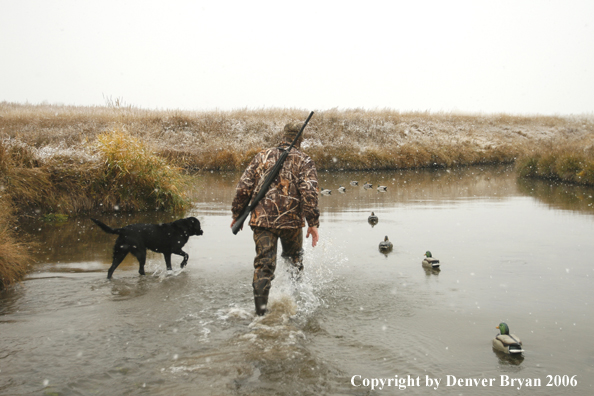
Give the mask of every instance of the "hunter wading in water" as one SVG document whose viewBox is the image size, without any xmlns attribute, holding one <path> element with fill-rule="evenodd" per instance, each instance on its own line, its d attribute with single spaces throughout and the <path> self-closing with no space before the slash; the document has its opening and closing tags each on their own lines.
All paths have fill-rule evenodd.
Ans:
<svg viewBox="0 0 594 396">
<path fill-rule="evenodd" d="M 256 256 L 254 262 L 253 287 L 256 315 L 265 315 L 268 297 L 276 266 L 277 241 L 280 237 L 282 249 L 282 255 L 291 265 L 291 274 L 298 279 L 303 268 L 303 229 L 307 220 L 308 227 L 306 237 L 312 236 L 312 246 L 315 247 L 319 238 L 318 179 L 314 163 L 311 158 L 299 150 L 303 135 L 301 135 L 289 153 L 278 175 L 272 183 L 264 198 L 260 200 L 252 211 L 249 225 L 251 226 L 256 247 Z M 281 155 L 290 145 L 302 129 L 303 123 L 289 123 L 284 127 L 283 140 L 278 147 L 266 149 L 257 154 L 245 170 L 238 183 L 235 197 L 232 204 L 232 228 L 251 199 L 257 195 L 267 175 L 272 169 Z"/>
</svg>

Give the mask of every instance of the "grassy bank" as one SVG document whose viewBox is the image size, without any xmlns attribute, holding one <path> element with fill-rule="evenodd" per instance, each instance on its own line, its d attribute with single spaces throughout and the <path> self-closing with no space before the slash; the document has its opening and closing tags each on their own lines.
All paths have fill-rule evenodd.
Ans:
<svg viewBox="0 0 594 396">
<path fill-rule="evenodd" d="M 260 149 L 278 144 L 283 126 L 288 122 L 304 120 L 309 111 L 298 109 L 273 109 L 195 112 L 186 111 L 146 110 L 114 103 L 104 107 L 82 107 L 47 105 L 27 105 L 2 102 L 0 108 L 1 217 L 0 222 L 0 276 L 7 285 L 23 276 L 23 265 L 15 270 L 13 263 L 28 263 L 27 249 L 18 240 L 14 230 L 15 216 L 27 214 L 53 220 L 92 210 L 138 210 L 183 209 L 188 203 L 184 195 L 184 179 L 181 171 L 242 170 Z M 444 113 L 402 113 L 391 110 L 337 110 L 316 111 L 307 129 L 302 147 L 314 160 L 319 170 L 357 170 L 463 166 L 490 163 L 517 163 L 520 174 L 529 177 L 547 177 L 571 182 L 594 185 L 594 119 L 590 117 L 471 115 Z"/>
<path fill-rule="evenodd" d="M 575 141 L 591 136 L 594 131 L 594 119 L 585 117 L 474 115 L 439 113 L 402 113 L 391 110 L 354 110 L 329 110 L 316 112 L 307 129 L 303 148 L 311 155 L 319 169 L 382 169 L 462 165 L 509 162 L 547 145 L 555 145 L 556 141 Z M 40 160 L 61 156 L 84 162 L 93 161 L 86 144 L 105 131 L 119 128 L 140 139 L 173 164 L 188 170 L 241 170 L 259 149 L 277 144 L 283 126 L 289 121 L 304 120 L 309 111 L 297 109 L 269 109 L 201 112 L 144 110 L 129 106 L 81 107 L 0 103 L 0 137 L 10 143 L 30 147 Z"/>
<path fill-rule="evenodd" d="M 64 155 L 57 155 L 40 159 L 29 145 L 8 145 L 4 142 L 0 142 L 6 165 L 3 175 L 4 193 L 12 203 L 18 213 L 46 215 L 57 214 L 68 216 L 91 210 L 121 211 L 140 210 L 174 210 L 183 209 L 187 203 L 183 193 L 184 178 L 178 168 L 169 165 L 165 159 L 152 153 L 141 140 L 117 129 L 97 135 L 96 141 L 89 143 L 84 147 L 92 154 L 91 160 L 85 161 Z"/>
</svg>

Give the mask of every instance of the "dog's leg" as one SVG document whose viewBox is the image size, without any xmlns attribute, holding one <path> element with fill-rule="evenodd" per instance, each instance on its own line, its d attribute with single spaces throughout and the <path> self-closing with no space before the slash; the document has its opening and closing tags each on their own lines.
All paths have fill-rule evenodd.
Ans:
<svg viewBox="0 0 594 396">
<path fill-rule="evenodd" d="M 167 270 L 171 271 L 172 270 L 171 259 L 171 253 L 169 252 L 165 253 L 163 253 L 165 260 L 167 268 Z"/>
<path fill-rule="evenodd" d="M 180 249 L 177 250 L 172 252 L 172 253 L 183 257 L 183 261 L 181 262 L 180 267 L 183 268 L 185 267 L 189 258 L 189 256 L 187 253 Z"/>
<path fill-rule="evenodd" d="M 114 247 L 113 258 L 112 264 L 108 271 L 107 279 L 111 279 L 112 275 L 115 270 L 124 259 L 127 255 L 129 251 L 129 246 L 124 243 L 117 243 L 120 241 L 116 241 L 116 243 Z"/>
<path fill-rule="evenodd" d="M 182 250 L 180 250 L 184 258 L 181 264 L 181 268 L 184 268 L 186 265 L 189 258 L 189 255 L 185 252 Z"/>
<path fill-rule="evenodd" d="M 145 271 L 144 268 L 146 260 L 146 249 L 140 249 L 138 248 L 134 250 L 133 249 L 132 253 L 137 259 L 139 263 L 139 274 L 141 275 L 145 275 Z"/>
</svg>

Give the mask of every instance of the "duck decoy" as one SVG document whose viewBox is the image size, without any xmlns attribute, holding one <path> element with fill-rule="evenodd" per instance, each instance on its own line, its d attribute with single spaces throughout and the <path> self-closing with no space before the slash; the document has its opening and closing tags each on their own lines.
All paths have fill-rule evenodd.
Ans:
<svg viewBox="0 0 594 396">
<path fill-rule="evenodd" d="M 363 187 L 366 189 L 372 188 L 373 185 L 370 183 L 365 183 Z"/>
<path fill-rule="evenodd" d="M 342 186 L 341 185 L 338 189 L 338 190 L 340 193 L 344 193 L 346 190 L 346 188 Z"/>
<path fill-rule="evenodd" d="M 522 348 L 522 343 L 518 337 L 514 335 L 509 333 L 509 328 L 507 324 L 502 322 L 496 328 L 500 330 L 500 334 L 496 335 L 492 342 L 494 350 L 502 352 L 506 354 L 518 354 L 524 352 Z"/>
<path fill-rule="evenodd" d="M 422 262 L 423 267 L 435 268 L 439 268 L 440 267 L 440 263 L 438 259 L 433 258 L 431 252 L 427 251 L 424 256 L 424 258 Z"/>
<path fill-rule="evenodd" d="M 385 237 L 384 241 L 380 242 L 379 245 L 379 250 L 382 252 L 388 252 L 392 250 L 393 246 L 392 242 L 389 241 L 388 236 L 385 236 Z"/>
<path fill-rule="evenodd" d="M 323 195 L 329 195 L 331 194 L 331 190 L 327 189 L 321 189 L 320 193 Z"/>
<path fill-rule="evenodd" d="M 378 191 L 383 192 L 387 191 L 387 186 L 378 186 L 377 189 Z"/>
<path fill-rule="evenodd" d="M 356 186 L 358 185 L 358 181 L 351 181 L 350 184 L 352 186 Z"/>
<path fill-rule="evenodd" d="M 373 226 L 377 224 L 378 222 L 378 217 L 373 213 L 375 212 L 371 212 L 371 214 L 368 218 L 368 223 L 369 223 Z"/>
</svg>

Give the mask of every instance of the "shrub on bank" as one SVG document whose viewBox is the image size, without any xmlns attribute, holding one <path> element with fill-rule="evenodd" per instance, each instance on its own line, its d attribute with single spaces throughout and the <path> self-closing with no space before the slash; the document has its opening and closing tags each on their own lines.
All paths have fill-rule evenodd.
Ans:
<svg viewBox="0 0 594 396">
<path fill-rule="evenodd" d="M 584 150 L 584 145 L 580 142 L 575 142 L 570 144 L 564 143 L 553 145 L 540 152 L 532 152 L 521 157 L 517 161 L 516 166 L 519 176 L 524 177 L 546 179 L 585 185 L 594 185 L 594 153 L 589 150 Z"/>
<path fill-rule="evenodd" d="M 100 161 L 82 161 L 70 157 L 57 155 L 49 158 L 36 166 L 26 166 L 13 160 L 5 179 L 6 190 L 19 213 L 34 212 L 42 214 L 55 213 L 70 215 L 92 210 L 103 210 L 107 211 L 120 210 L 181 210 L 189 203 L 184 194 L 184 178 L 179 169 L 168 164 L 167 160 L 151 152 L 149 148 L 137 138 L 117 129 L 100 134 L 95 142 L 89 145 Z M 12 157 L 26 157 L 27 146 L 10 150 L 21 153 Z"/>
<path fill-rule="evenodd" d="M 8 177 L 13 168 L 13 161 L 9 151 L 0 141 L 0 289 L 7 287 L 22 280 L 31 261 L 31 257 L 24 243 L 20 242 L 15 230 L 16 218 L 15 218 L 12 204 L 7 186 Z"/>
<path fill-rule="evenodd" d="M 19 242 L 19 239 L 14 231 L 14 218 L 5 212 L 6 208 L 5 202 L 0 202 L 0 208 L 3 212 L 0 222 L 0 289 L 5 288 L 22 280 L 27 270 L 28 266 L 31 262 L 31 257 L 25 243 Z"/>
<path fill-rule="evenodd" d="M 179 210 L 185 208 L 188 202 L 184 194 L 184 179 L 180 169 L 169 164 L 166 159 L 153 153 L 150 149 L 137 138 L 119 129 L 115 129 L 102 134 L 97 137 L 97 150 L 105 160 L 103 165 L 97 173 L 93 188 L 95 195 L 106 207 L 115 206 L 122 210 Z"/>
</svg>

